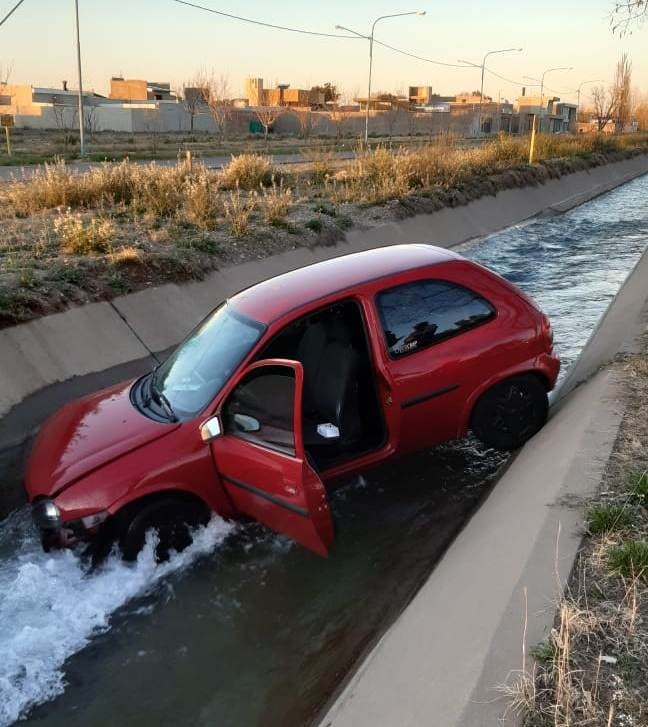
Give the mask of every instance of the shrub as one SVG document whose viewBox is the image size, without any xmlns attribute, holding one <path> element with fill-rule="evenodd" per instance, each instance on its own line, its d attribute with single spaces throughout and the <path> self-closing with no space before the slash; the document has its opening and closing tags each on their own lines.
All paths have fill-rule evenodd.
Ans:
<svg viewBox="0 0 648 727">
<path fill-rule="evenodd" d="M 258 189 L 260 185 L 266 186 L 272 183 L 274 171 L 270 158 L 266 156 L 253 154 L 242 154 L 238 156 L 233 156 L 229 164 L 224 169 L 221 176 L 221 185 L 227 189 L 233 189 L 237 187 L 242 190 L 250 191 Z"/>
<path fill-rule="evenodd" d="M 648 471 L 631 473 L 628 478 L 628 485 L 631 493 L 635 499 L 645 506 L 648 506 Z"/>
<path fill-rule="evenodd" d="M 628 578 L 633 578 L 641 576 L 648 581 L 648 541 L 644 540 L 629 540 L 612 548 L 609 555 L 609 564 L 612 570 Z"/>
<path fill-rule="evenodd" d="M 260 200 L 265 221 L 271 225 L 279 225 L 285 222 L 285 219 L 293 203 L 292 192 L 290 189 L 284 189 L 281 181 L 278 186 L 273 176 L 272 181 L 272 186 L 268 188 L 261 187 L 261 195 Z"/>
<path fill-rule="evenodd" d="M 93 217 L 86 224 L 80 215 L 72 213 L 69 209 L 54 220 L 54 231 L 58 238 L 62 252 L 74 255 L 86 255 L 107 253 L 110 249 L 115 232 L 113 223 L 109 219 Z"/>
<path fill-rule="evenodd" d="M 319 218 L 313 218 L 305 223 L 305 227 L 311 230 L 316 233 L 321 233 L 323 225 Z"/>
<path fill-rule="evenodd" d="M 224 209 L 225 217 L 230 226 L 232 233 L 235 237 L 243 237 L 249 230 L 251 216 L 256 206 L 256 193 L 252 196 L 246 197 L 241 194 L 240 190 L 237 185 L 235 190 L 230 192 L 229 199 L 224 202 Z"/>
<path fill-rule="evenodd" d="M 595 505 L 588 510 L 586 518 L 589 532 L 594 535 L 601 534 L 617 530 L 622 530 L 628 527 L 631 523 L 631 519 L 630 515 L 624 507 L 617 505 Z"/>
<path fill-rule="evenodd" d="M 214 226 L 215 219 L 221 207 L 219 201 L 217 187 L 213 176 L 208 173 L 203 166 L 197 174 L 186 178 L 182 190 L 182 200 L 181 217 L 189 223 L 201 229 L 208 229 Z"/>
</svg>

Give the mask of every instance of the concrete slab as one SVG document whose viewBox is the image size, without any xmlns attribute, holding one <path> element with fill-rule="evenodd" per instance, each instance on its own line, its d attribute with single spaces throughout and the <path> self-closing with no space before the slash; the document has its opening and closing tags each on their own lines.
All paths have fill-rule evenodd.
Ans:
<svg viewBox="0 0 648 727">
<path fill-rule="evenodd" d="M 505 709 L 495 685 L 505 681 L 510 670 L 521 664 L 523 626 L 525 615 L 524 589 L 528 591 L 529 643 L 537 643 L 552 623 L 555 599 L 566 581 L 581 540 L 582 514 L 570 504 L 594 490 L 603 472 L 622 418 L 622 409 L 616 400 L 617 383 L 612 373 L 603 371 L 576 391 L 569 401 L 513 462 L 484 504 L 458 537 L 416 597 L 365 660 L 321 723 L 322 727 L 430 727 L 497 727 Z"/>
<path fill-rule="evenodd" d="M 109 303 L 96 303 L 71 309 L 24 324 L 0 330 L 0 416 L 4 415 L 13 406 L 35 391 L 54 382 L 64 381 L 74 376 L 100 371 L 145 356 L 149 353 Z"/>
</svg>

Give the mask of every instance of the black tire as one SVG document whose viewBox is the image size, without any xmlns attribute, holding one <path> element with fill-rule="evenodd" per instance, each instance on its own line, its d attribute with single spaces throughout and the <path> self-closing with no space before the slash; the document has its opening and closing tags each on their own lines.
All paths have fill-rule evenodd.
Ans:
<svg viewBox="0 0 648 727">
<path fill-rule="evenodd" d="M 512 377 L 496 384 L 482 395 L 473 409 L 471 420 L 471 427 L 475 435 L 488 446 L 503 451 L 517 449 L 540 430 L 546 421 L 548 412 L 548 399 L 544 385 L 538 377 L 531 374 Z"/>
<path fill-rule="evenodd" d="M 156 531 L 159 541 L 155 550 L 156 562 L 162 562 L 168 560 L 171 551 L 181 552 L 192 543 L 191 529 L 199 525 L 205 525 L 209 520 L 210 513 L 206 505 L 198 500 L 169 496 L 137 503 L 124 509 L 117 517 L 115 524 L 116 539 L 125 561 L 134 561 L 145 544 L 147 532 L 152 529 Z"/>
</svg>

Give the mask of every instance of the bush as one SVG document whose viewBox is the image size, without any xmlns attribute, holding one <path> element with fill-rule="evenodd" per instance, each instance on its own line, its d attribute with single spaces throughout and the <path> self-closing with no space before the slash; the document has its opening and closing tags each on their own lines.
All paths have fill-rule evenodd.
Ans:
<svg viewBox="0 0 648 727">
<path fill-rule="evenodd" d="M 613 531 L 626 529 L 631 523 L 631 517 L 624 507 L 617 505 L 595 505 L 588 510 L 586 518 L 589 532 L 594 535 L 601 534 Z"/>
<path fill-rule="evenodd" d="M 185 179 L 182 191 L 182 206 L 180 215 L 184 220 L 198 228 L 207 229 L 212 228 L 221 206 L 219 202 L 217 187 L 213 175 L 212 177 L 203 166 L 198 173 Z"/>
<path fill-rule="evenodd" d="M 243 237 L 249 230 L 251 216 L 256 206 L 256 193 L 252 196 L 246 198 L 241 193 L 237 185 L 235 190 L 230 192 L 229 199 L 224 202 L 224 209 L 225 217 L 230 226 L 232 233 L 235 237 Z"/>
<path fill-rule="evenodd" d="M 86 224 L 80 215 L 74 214 L 68 209 L 54 221 L 54 231 L 58 238 L 62 252 L 74 255 L 88 255 L 105 253 L 110 251 L 115 232 L 113 223 L 109 219 L 93 217 Z"/>
<path fill-rule="evenodd" d="M 648 541 L 644 540 L 629 540 L 611 549 L 609 557 L 609 564 L 612 570 L 628 578 L 642 577 L 648 581 Z"/>
<path fill-rule="evenodd" d="M 282 183 L 277 186 L 273 176 L 272 181 L 272 186 L 268 189 L 261 187 L 261 205 L 265 221 L 271 225 L 278 225 L 283 224 L 293 202 L 291 189 L 284 189 Z"/>
<path fill-rule="evenodd" d="M 258 189 L 260 185 L 265 186 L 270 185 L 275 172 L 269 157 L 255 154 L 242 154 L 238 156 L 233 156 L 229 164 L 224 169 L 221 176 L 221 185 L 227 189 L 233 189 L 237 187 L 242 190 L 250 191 Z"/>
<path fill-rule="evenodd" d="M 313 218 L 305 223 L 305 227 L 316 233 L 321 233 L 323 226 L 321 220 L 318 218 Z"/>
<path fill-rule="evenodd" d="M 631 473 L 628 478 L 628 486 L 633 497 L 643 505 L 648 506 L 648 471 L 641 472 Z"/>
</svg>

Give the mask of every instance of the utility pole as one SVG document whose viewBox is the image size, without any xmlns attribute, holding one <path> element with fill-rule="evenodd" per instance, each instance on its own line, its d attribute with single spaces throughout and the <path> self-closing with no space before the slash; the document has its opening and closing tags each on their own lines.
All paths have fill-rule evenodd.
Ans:
<svg viewBox="0 0 648 727">
<path fill-rule="evenodd" d="M 493 50 L 486 53 L 483 57 L 482 64 L 476 67 L 481 67 L 481 74 L 480 97 L 479 106 L 478 129 L 478 137 L 482 137 L 482 115 L 483 107 L 484 85 L 485 64 L 488 57 L 493 54 L 512 52 L 522 52 L 523 48 L 509 48 L 505 49 Z M 471 66 L 476 66 L 476 64 L 463 60 L 459 59 L 459 63 L 464 63 Z"/>
<path fill-rule="evenodd" d="M 82 158 L 85 154 L 84 123 L 84 109 L 83 98 L 82 75 L 81 53 L 80 40 L 79 17 L 79 11 L 78 0 L 75 0 L 76 34 L 77 55 L 78 73 L 78 106 L 80 141 L 80 155 Z"/>
<path fill-rule="evenodd" d="M 378 22 L 385 19 L 413 15 L 418 15 L 422 16 L 426 14 L 426 11 L 421 10 L 417 11 L 405 12 L 380 16 L 373 22 L 370 35 L 366 36 L 356 31 L 341 25 L 335 25 L 336 30 L 344 30 L 369 41 L 369 60 L 368 89 L 367 100 L 365 112 L 365 121 L 364 142 L 365 150 L 368 150 L 368 135 L 370 111 L 371 90 L 372 80 L 372 70 L 373 50 L 375 27 Z"/>
</svg>

